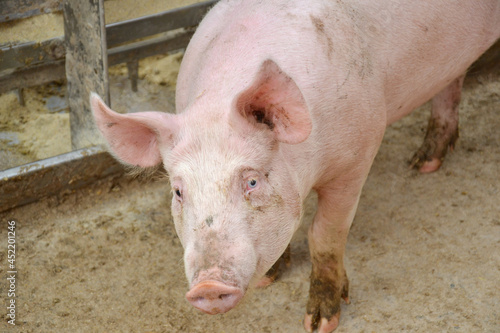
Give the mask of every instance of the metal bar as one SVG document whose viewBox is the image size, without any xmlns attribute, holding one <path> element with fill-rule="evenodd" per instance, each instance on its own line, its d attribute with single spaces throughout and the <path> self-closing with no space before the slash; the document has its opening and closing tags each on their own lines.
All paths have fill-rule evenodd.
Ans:
<svg viewBox="0 0 500 333">
<path fill-rule="evenodd" d="M 94 127 L 89 98 L 91 92 L 96 92 L 101 96 L 109 106 L 108 67 L 106 44 L 106 34 L 104 20 L 103 0 L 91 0 L 87 1 L 75 0 L 65 0 L 63 5 L 66 48 L 66 68 L 68 105 L 70 110 L 70 117 L 72 148 L 76 149 L 83 148 L 100 144 L 101 138 Z"/>
<path fill-rule="evenodd" d="M 138 61 L 131 61 L 127 62 L 127 67 L 129 80 L 131 81 L 131 88 L 133 92 L 137 92 L 138 90 L 138 70 L 139 66 Z"/>
<path fill-rule="evenodd" d="M 40 66 L 31 67 L 15 71 L 7 75 L 0 77 L 0 95 L 15 89 L 36 86 L 46 83 L 60 80 L 65 78 L 65 63 L 64 59 L 52 63 L 39 65 Z"/>
<path fill-rule="evenodd" d="M 124 168 L 110 155 L 103 148 L 97 147 L 92 147 L 79 150 L 20 166 L 5 170 L 0 172 L 0 212 L 36 201 L 41 198 L 59 193 L 63 190 L 74 190 L 90 184 L 97 180 L 109 176 L 114 175 L 118 176 L 124 174 Z"/>
<path fill-rule="evenodd" d="M 18 19 L 25 18 L 41 14 L 44 14 L 56 11 L 60 11 L 62 8 L 62 0 L 1 0 L 0 11 L 0 23 Z"/>
<path fill-rule="evenodd" d="M 59 193 L 63 190 L 74 190 L 92 183 L 99 179 L 113 175 L 120 175 L 124 174 L 124 168 L 119 163 L 100 147 L 82 149 L 0 172 L 0 212 L 39 200 L 41 198 Z M 141 42 L 109 50 L 109 63 L 117 63 L 134 61 L 146 56 L 168 52 L 183 48 L 188 44 L 193 32 L 187 31 L 173 36 L 164 36 Z M 28 87 L 64 78 L 65 68 L 63 58 L 53 62 L 41 64 L 23 68 L 9 73 L 0 78 L 0 93 L 16 88 Z M 201 15 L 195 23 L 191 20 L 187 21 L 188 26 L 195 25 L 201 20 Z M 206 2 L 206 9 L 217 1 Z M 65 26 L 72 23 L 65 22 Z M 70 52 L 68 58 L 72 58 Z M 73 37 L 78 41 L 78 37 Z"/>
<path fill-rule="evenodd" d="M 64 37 L 57 37 L 55 38 L 49 39 L 42 42 L 32 42 L 24 43 L 13 46 L 6 46 L 0 47 L 0 71 L 22 67 L 28 67 L 43 63 L 64 59 L 65 53 Z"/>
<path fill-rule="evenodd" d="M 189 27 L 197 25 L 210 6 L 217 2 L 213 0 L 206 2 L 197 4 L 183 8 L 168 11 L 127 21 L 117 23 L 106 26 L 106 33 L 108 42 L 107 46 L 111 47 L 143 37 L 147 37 L 153 35 L 175 29 Z M 50 62 L 64 58 L 65 54 L 64 36 L 54 38 L 40 42 L 29 42 L 16 45 L 0 47 L 0 72 L 7 70 L 36 65 L 42 63 Z M 159 21 L 164 23 L 155 25 Z"/>
<path fill-rule="evenodd" d="M 107 43 L 108 47 L 113 47 L 126 42 L 146 37 L 163 32 L 180 28 L 194 26 L 198 24 L 209 9 L 212 6 L 218 1 L 211 0 L 205 2 L 196 4 L 167 11 L 160 13 L 107 25 Z"/>
<path fill-rule="evenodd" d="M 125 45 L 113 48 L 108 51 L 109 63 L 110 66 L 125 62 L 128 62 L 135 59 L 140 59 L 158 54 L 162 54 L 185 48 L 193 34 L 193 32 L 185 32 L 172 36 L 165 36 Z"/>
<path fill-rule="evenodd" d="M 58 37 L 39 43 L 26 43 L 10 47 L 6 47 L 0 48 L 0 72 L 14 69 L 22 67 L 26 69 L 37 65 L 50 63 L 64 58 L 66 53 L 63 37 Z M 108 51 L 112 58 L 109 64 L 111 66 L 119 63 L 126 62 L 130 59 L 140 59 L 149 56 L 168 52 L 186 47 L 193 34 L 190 30 L 179 34 L 179 36 L 171 37 L 171 35 L 158 37 L 144 41 L 128 44 L 124 46 L 113 48 Z M 167 51 L 154 53 L 144 52 L 144 56 L 130 58 L 129 54 L 118 57 L 114 56 L 121 52 L 129 52 L 133 49 L 135 50 L 143 47 L 147 48 L 153 45 L 159 45 L 163 43 L 167 45 L 163 48 Z M 141 54 L 141 52 L 136 52 L 136 54 Z"/>
<path fill-rule="evenodd" d="M 111 49 L 108 52 L 108 65 L 112 66 L 120 63 L 137 61 L 143 58 L 159 54 L 163 54 L 185 48 L 194 32 L 188 31 L 171 36 L 164 36 Z M 46 83 L 65 79 L 65 60 L 60 60 L 55 62 L 17 70 L 5 76 L 0 76 L 0 94 L 16 89 L 27 87 L 37 86 Z"/>
<path fill-rule="evenodd" d="M 24 89 L 25 88 L 19 88 L 17 91 L 18 99 L 19 103 L 21 106 L 25 106 Z"/>
</svg>

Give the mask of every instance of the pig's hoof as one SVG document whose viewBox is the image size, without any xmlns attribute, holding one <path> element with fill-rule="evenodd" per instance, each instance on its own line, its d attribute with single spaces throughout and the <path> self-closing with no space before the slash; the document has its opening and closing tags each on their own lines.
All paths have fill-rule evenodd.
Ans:
<svg viewBox="0 0 500 333">
<path fill-rule="evenodd" d="M 350 303 L 348 295 L 348 281 L 345 272 L 342 278 L 338 277 L 336 282 L 325 276 L 316 277 L 314 273 L 311 276 L 311 282 L 306 314 L 304 320 L 304 327 L 308 332 L 312 332 L 317 329 L 317 333 L 329 333 L 334 331 L 338 326 L 340 318 L 340 299 L 343 298 L 348 305 Z"/>
<path fill-rule="evenodd" d="M 426 161 L 422 164 L 418 170 L 422 173 L 430 173 L 438 170 L 440 167 L 442 163 L 441 159 L 433 158 L 430 160 Z"/>
<path fill-rule="evenodd" d="M 307 332 L 313 332 L 314 327 L 317 327 L 317 332 L 320 333 L 328 333 L 332 332 L 338 327 L 340 316 L 340 311 L 339 313 L 335 315 L 329 320 L 325 318 L 321 318 L 321 319 L 320 323 L 314 322 L 315 318 L 313 318 L 313 315 L 306 314 L 304 321 L 304 326 Z"/>
<path fill-rule="evenodd" d="M 290 246 L 289 244 L 285 251 L 282 255 L 265 275 L 257 282 L 256 287 L 260 288 L 269 286 L 272 283 L 281 275 L 282 271 L 281 264 L 284 263 L 287 269 L 290 265 Z"/>
<path fill-rule="evenodd" d="M 257 288 L 263 288 L 268 286 L 275 281 L 275 278 L 272 277 L 268 277 L 267 274 L 259 280 L 256 285 Z"/>
<path fill-rule="evenodd" d="M 442 164 L 442 159 L 435 157 L 429 157 L 420 149 L 412 158 L 409 163 L 411 168 L 415 169 L 422 173 L 429 173 L 434 172 L 438 170 Z"/>
<path fill-rule="evenodd" d="M 452 151 L 454 149 L 455 143 L 459 135 L 458 128 L 447 124 L 440 126 L 435 119 L 431 118 L 429 122 L 429 126 L 423 143 L 416 153 L 413 156 L 409 162 L 410 168 L 416 169 L 423 173 L 430 173 L 438 170 L 442 164 L 448 150 Z"/>
</svg>

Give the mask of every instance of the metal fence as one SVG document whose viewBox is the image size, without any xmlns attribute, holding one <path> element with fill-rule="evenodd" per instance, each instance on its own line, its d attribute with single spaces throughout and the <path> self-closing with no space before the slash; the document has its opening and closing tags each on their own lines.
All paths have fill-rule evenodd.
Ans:
<svg viewBox="0 0 500 333">
<path fill-rule="evenodd" d="M 35 201 L 44 196 L 55 194 L 63 190 L 73 190 L 106 176 L 122 173 L 123 169 L 108 153 L 86 141 L 93 129 L 88 96 L 91 91 L 97 91 L 109 103 L 107 67 L 126 62 L 133 90 L 137 90 L 138 70 L 138 61 L 143 58 L 182 49 L 186 47 L 197 25 L 209 8 L 218 1 L 213 0 L 121 22 L 105 25 L 103 0 L 92 0 L 84 2 L 79 0 L 3 0 L 0 9 L 0 23 L 41 14 L 62 10 L 64 14 L 65 35 L 40 42 L 30 42 L 0 47 L 0 94 L 14 90 L 18 91 L 20 104 L 24 102 L 22 89 L 64 79 L 68 85 L 67 94 L 70 117 L 73 152 L 2 171 L 0 171 L 0 211 Z M 90 76 L 95 80 L 81 80 Z"/>
</svg>

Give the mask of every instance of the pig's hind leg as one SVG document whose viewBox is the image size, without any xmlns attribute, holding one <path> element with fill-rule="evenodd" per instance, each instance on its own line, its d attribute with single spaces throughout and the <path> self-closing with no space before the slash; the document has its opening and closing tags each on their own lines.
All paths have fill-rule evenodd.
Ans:
<svg viewBox="0 0 500 333">
<path fill-rule="evenodd" d="M 432 99 L 432 107 L 426 135 L 423 143 L 410 161 L 410 166 L 418 170 L 423 173 L 428 173 L 433 172 L 439 169 L 446 154 L 448 149 L 453 150 L 455 143 L 459 136 L 458 123 L 458 112 L 461 95 L 462 86 L 465 75 L 462 75 L 454 80 L 445 88 Z"/>
</svg>

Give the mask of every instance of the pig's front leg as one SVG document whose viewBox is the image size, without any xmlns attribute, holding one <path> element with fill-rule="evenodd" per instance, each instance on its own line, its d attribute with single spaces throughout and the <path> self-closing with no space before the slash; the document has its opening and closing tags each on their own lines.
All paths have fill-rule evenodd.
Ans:
<svg viewBox="0 0 500 333">
<path fill-rule="evenodd" d="M 310 290 L 304 322 L 305 329 L 310 332 L 317 328 L 319 333 L 333 332 L 339 324 L 340 312 L 340 301 L 342 297 L 349 304 L 348 291 L 349 284 L 343 262 L 345 247 L 349 230 L 358 204 L 360 192 L 365 179 L 365 174 L 352 178 L 348 176 L 346 181 L 336 181 L 328 186 L 317 190 L 318 194 L 318 209 L 313 222 L 309 230 L 309 245 L 312 263 L 312 270 L 310 280 Z"/>
<path fill-rule="evenodd" d="M 426 135 L 423 143 L 416 153 L 415 153 L 410 162 L 411 167 L 417 169 L 423 173 L 427 173 L 435 171 L 439 169 L 449 147 L 452 151 L 458 136 L 458 112 L 461 95 L 462 86 L 465 75 L 462 75 L 453 81 L 432 99 L 432 107 Z"/>
</svg>

